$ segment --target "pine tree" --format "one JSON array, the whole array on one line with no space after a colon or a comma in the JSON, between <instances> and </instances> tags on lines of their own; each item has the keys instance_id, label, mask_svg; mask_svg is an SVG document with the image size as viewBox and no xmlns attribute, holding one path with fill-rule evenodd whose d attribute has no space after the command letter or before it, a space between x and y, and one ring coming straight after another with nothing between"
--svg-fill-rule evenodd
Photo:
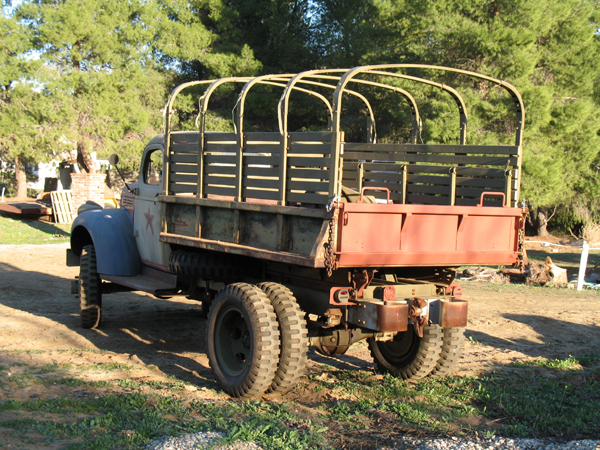
<instances>
[{"instance_id":1,"label":"pine tree","mask_svg":"<svg viewBox=\"0 0 600 450\"><path fill-rule=\"evenodd\" d=\"M600 192L598 169L600 143L598 115L598 85L600 69L597 10L596 1L586 0L441 0L427 3L416 0L391 1L374 0L373 4L377 6L377 23L386 37L387 44L374 47L364 59L371 63L395 61L444 65L478 72L509 81L519 89L525 101L526 113L522 183L522 195L531 207L539 233L544 233L549 214L556 206L563 206L572 217L578 211L596 212ZM466 97L470 100L469 143L505 143L512 130L511 120L507 120L506 109L486 108L481 100L500 95L494 90L466 85L470 90ZM447 128L433 121L433 138L448 139L440 134Z\"/></svg>"}]
</instances>

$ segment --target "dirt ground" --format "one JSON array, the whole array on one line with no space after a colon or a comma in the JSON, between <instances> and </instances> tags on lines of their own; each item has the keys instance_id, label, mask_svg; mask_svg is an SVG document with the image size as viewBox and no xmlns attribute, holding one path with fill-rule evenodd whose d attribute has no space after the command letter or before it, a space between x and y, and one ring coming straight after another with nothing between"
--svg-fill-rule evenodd
<instances>
[{"instance_id":1,"label":"dirt ground","mask_svg":"<svg viewBox=\"0 0 600 450\"><path fill-rule=\"evenodd\" d=\"M132 293L109 294L104 297L103 324L100 330L84 330L79 326L78 301L70 291L70 283L78 273L78 268L65 267L65 245L24 246L0 246L0 365L19 371L31 365L60 364L85 367L101 364L124 363L140 369L126 373L117 370L85 371L87 379L107 380L122 377L162 381L176 379L188 383L189 396L208 399L225 398L212 378L206 354L205 321L198 303L184 299L161 300L144 294ZM600 292L507 285L501 286L478 282L463 282L464 298L469 300L469 319L465 352L458 368L458 373L473 374L504 366L509 363L538 357L561 358L600 352ZM366 345L361 343L351 348L347 354L337 359L323 357L311 352L309 370L316 371L332 366L347 369L359 367L370 371L373 367ZM82 388L31 386L21 390L10 384L0 389L0 400L60 396L68 389L77 390ZM299 388L286 396L288 401L315 395L307 389ZM328 395L322 391L317 395Z\"/></svg>"}]
</instances>

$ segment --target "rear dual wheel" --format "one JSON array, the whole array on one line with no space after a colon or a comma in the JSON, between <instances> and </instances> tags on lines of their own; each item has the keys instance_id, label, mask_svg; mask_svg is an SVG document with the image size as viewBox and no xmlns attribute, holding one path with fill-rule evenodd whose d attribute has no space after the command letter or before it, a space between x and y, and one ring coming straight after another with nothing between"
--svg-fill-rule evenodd
<instances>
[{"instance_id":1,"label":"rear dual wheel","mask_svg":"<svg viewBox=\"0 0 600 450\"><path fill-rule=\"evenodd\" d=\"M392 341L377 341L373 338L368 338L368 343L371 354L377 367L380 372L387 373L406 379L417 380L429 375L436 376L445 376L453 370L461 356L464 328L449 328L443 329L438 325L429 325L424 328L423 338L419 337L412 326L405 332L398 333Z\"/></svg>"},{"instance_id":2,"label":"rear dual wheel","mask_svg":"<svg viewBox=\"0 0 600 450\"><path fill-rule=\"evenodd\" d=\"M274 309L264 292L255 286L244 283L235 283L224 288L213 301L209 312L208 329L208 357L214 375L221 388L232 397L249 398L257 396L265 392L271 384L276 373L279 356L280 335Z\"/></svg>"},{"instance_id":3,"label":"rear dual wheel","mask_svg":"<svg viewBox=\"0 0 600 450\"><path fill-rule=\"evenodd\" d=\"M224 288L213 300L208 319L208 353L210 365L217 381L223 390L233 397L242 398L251 398L265 393L284 393L293 388L304 373L308 340L304 316L291 292L283 286L275 283L263 283L257 286L244 283L235 283Z\"/></svg>"},{"instance_id":4,"label":"rear dual wheel","mask_svg":"<svg viewBox=\"0 0 600 450\"><path fill-rule=\"evenodd\" d=\"M308 345L308 334L304 315L291 291L286 287L280 284L269 282L256 285L266 294L275 310L280 334L280 356L277 370L271 385L267 390L268 393L285 393L294 388L304 374L306 366Z\"/></svg>"}]
</instances>

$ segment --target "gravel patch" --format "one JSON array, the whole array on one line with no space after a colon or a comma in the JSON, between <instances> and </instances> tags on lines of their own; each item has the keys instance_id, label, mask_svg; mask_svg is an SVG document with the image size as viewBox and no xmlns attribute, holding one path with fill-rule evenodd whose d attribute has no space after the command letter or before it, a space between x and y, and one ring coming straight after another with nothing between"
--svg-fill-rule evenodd
<instances>
[{"instance_id":1,"label":"gravel patch","mask_svg":"<svg viewBox=\"0 0 600 450\"><path fill-rule=\"evenodd\" d=\"M216 440L223 438L223 434L214 432L199 432L197 433L192 433L176 437L169 437L153 441L147 446L145 450L190 450L205 449ZM240 442L242 441L222 446L211 447L211 450L264 450L253 442Z\"/></svg>"},{"instance_id":2,"label":"gravel patch","mask_svg":"<svg viewBox=\"0 0 600 450\"><path fill-rule=\"evenodd\" d=\"M438 439L404 437L395 442L393 446L381 447L377 450L397 450L401 449L420 450L600 450L600 440L583 440L564 442L554 442L550 440L538 439L515 439L496 437L490 439L470 438L457 438L457 437ZM210 432L200 432L176 437L170 437L155 441L147 446L145 450L197 450L206 448L215 441L223 437L222 433ZM238 442L222 446L214 447L214 450L263 450L256 443L242 442Z\"/></svg>"},{"instance_id":3,"label":"gravel patch","mask_svg":"<svg viewBox=\"0 0 600 450\"><path fill-rule=\"evenodd\" d=\"M498 437L487 439L458 438L456 437L440 439L422 439L410 437L403 437L395 443L394 447L383 447L377 450L393 450L400 449L423 450L600 450L600 440L584 440L565 442L560 443L542 439L514 439Z\"/></svg>"}]
</instances>

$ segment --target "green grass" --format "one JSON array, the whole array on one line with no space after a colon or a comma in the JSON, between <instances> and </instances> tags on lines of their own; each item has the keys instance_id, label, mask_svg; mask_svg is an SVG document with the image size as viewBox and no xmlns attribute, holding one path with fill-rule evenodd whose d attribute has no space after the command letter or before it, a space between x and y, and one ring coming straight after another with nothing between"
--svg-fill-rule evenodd
<instances>
[{"instance_id":1,"label":"green grass","mask_svg":"<svg viewBox=\"0 0 600 450\"><path fill-rule=\"evenodd\" d=\"M12 429L14 434L24 436L34 432L65 443L67 449L142 448L154 439L167 435L175 435L201 431L218 431L224 434L223 443L239 441L258 441L265 449L320 449L326 428L316 426L309 420L304 420L288 410L288 406L254 402L228 402L224 403L188 402L178 398L151 394L132 393L128 394L113 394L91 399L62 399L21 401L11 400L0 402L0 411L17 411L35 416L0 421L0 427ZM303 425L303 430L288 426L286 422ZM77 414L88 416L75 420L69 418ZM62 419L57 420L56 415L62 415Z\"/></svg>"},{"instance_id":2,"label":"green grass","mask_svg":"<svg viewBox=\"0 0 600 450\"><path fill-rule=\"evenodd\" d=\"M200 431L219 431L225 436L218 442L255 441L267 449L339 448L354 435L354 447L377 448L371 438L383 443L392 434L411 430L420 433L491 436L580 438L597 437L600 433L600 369L598 365L600 355L594 353L560 360L537 359L500 368L481 376L434 378L411 382L358 370L340 370L322 366L305 378L299 388L327 394L321 398L301 397L293 402L280 404L275 401L198 400L186 394L187 384L175 378L159 381L132 378L91 382L83 379L83 374L95 372L92 366L62 365L19 366L20 373L6 377L12 366L0 365L0 377L13 384L3 387L6 392L38 386L74 387L73 396L55 396L25 400L10 399L0 402L0 411L5 419L0 421L0 428L10 429L24 446L42 435L45 442L61 442L66 449L140 449L156 438ZM87 394L77 396L76 389Z\"/></svg>"},{"instance_id":3,"label":"green grass","mask_svg":"<svg viewBox=\"0 0 600 450\"><path fill-rule=\"evenodd\" d=\"M0 245L11 244L44 244L68 242L70 234L71 224L57 224L28 218L24 218L17 215L1 212L0 215Z\"/></svg>"}]
</instances>

